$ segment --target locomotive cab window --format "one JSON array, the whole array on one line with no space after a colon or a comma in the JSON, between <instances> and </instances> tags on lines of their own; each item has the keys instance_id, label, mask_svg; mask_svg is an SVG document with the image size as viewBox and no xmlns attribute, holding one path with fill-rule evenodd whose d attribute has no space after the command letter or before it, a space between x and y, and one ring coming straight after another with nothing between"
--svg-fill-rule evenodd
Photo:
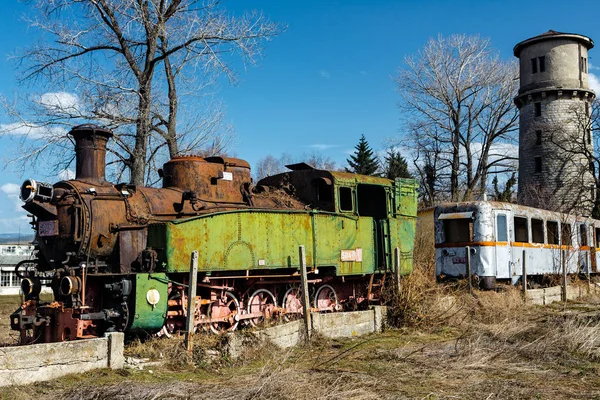
<instances>
[{"instance_id":1,"label":"locomotive cab window","mask_svg":"<svg viewBox=\"0 0 600 400\"><path fill-rule=\"evenodd\" d=\"M313 181L313 186L316 199L316 202L320 207L329 206L333 203L333 186L330 180L326 178L319 178L314 180Z\"/></svg>"},{"instance_id":2,"label":"locomotive cab window","mask_svg":"<svg viewBox=\"0 0 600 400\"><path fill-rule=\"evenodd\" d=\"M361 184L357 186L357 204L358 214L361 216L365 216L372 217L376 219L383 219L387 217L387 194L384 187L377 185Z\"/></svg>"},{"instance_id":3,"label":"locomotive cab window","mask_svg":"<svg viewBox=\"0 0 600 400\"><path fill-rule=\"evenodd\" d=\"M460 219L449 219L443 220L444 238L444 243L456 243L473 242L473 223L472 219L462 218Z\"/></svg>"},{"instance_id":4,"label":"locomotive cab window","mask_svg":"<svg viewBox=\"0 0 600 400\"><path fill-rule=\"evenodd\" d=\"M339 203L340 211L353 211L353 202L352 189L348 187L340 187L338 191L339 195Z\"/></svg>"},{"instance_id":5,"label":"locomotive cab window","mask_svg":"<svg viewBox=\"0 0 600 400\"><path fill-rule=\"evenodd\" d=\"M543 220L537 219L531 219L532 237L532 243L544 243L544 233L543 224L544 226Z\"/></svg>"},{"instance_id":6,"label":"locomotive cab window","mask_svg":"<svg viewBox=\"0 0 600 400\"><path fill-rule=\"evenodd\" d=\"M553 221L547 221L547 226L548 244L553 244L555 245L559 244L558 223L559 222Z\"/></svg>"},{"instance_id":7,"label":"locomotive cab window","mask_svg":"<svg viewBox=\"0 0 600 400\"><path fill-rule=\"evenodd\" d=\"M526 217L518 217L514 217L515 242L528 243L528 221Z\"/></svg>"}]
</instances>

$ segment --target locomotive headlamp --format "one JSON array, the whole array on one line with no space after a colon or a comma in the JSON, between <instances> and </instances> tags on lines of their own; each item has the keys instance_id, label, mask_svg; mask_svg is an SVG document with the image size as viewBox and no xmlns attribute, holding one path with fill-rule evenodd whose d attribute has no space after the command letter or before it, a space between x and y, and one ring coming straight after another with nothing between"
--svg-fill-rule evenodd
<instances>
[{"instance_id":1,"label":"locomotive headlamp","mask_svg":"<svg viewBox=\"0 0 600 400\"><path fill-rule=\"evenodd\" d=\"M38 182L32 179L27 179L22 183L20 190L20 199L26 203L28 203L36 199L42 202L48 202L52 199L53 193L53 186L50 184L42 182Z\"/></svg>"},{"instance_id":2,"label":"locomotive headlamp","mask_svg":"<svg viewBox=\"0 0 600 400\"><path fill-rule=\"evenodd\" d=\"M78 293L81 289L81 279L78 277L70 276L66 276L61 279L60 286L60 290L63 295L73 295Z\"/></svg>"},{"instance_id":3,"label":"locomotive headlamp","mask_svg":"<svg viewBox=\"0 0 600 400\"><path fill-rule=\"evenodd\" d=\"M160 294L158 290L154 289L150 289L147 293L146 298L147 301L153 308L159 303L160 299Z\"/></svg>"},{"instance_id":4,"label":"locomotive headlamp","mask_svg":"<svg viewBox=\"0 0 600 400\"><path fill-rule=\"evenodd\" d=\"M21 287L22 293L26 296L37 296L40 294L41 290L41 283L39 279L35 278L26 278L21 281Z\"/></svg>"}]
</instances>

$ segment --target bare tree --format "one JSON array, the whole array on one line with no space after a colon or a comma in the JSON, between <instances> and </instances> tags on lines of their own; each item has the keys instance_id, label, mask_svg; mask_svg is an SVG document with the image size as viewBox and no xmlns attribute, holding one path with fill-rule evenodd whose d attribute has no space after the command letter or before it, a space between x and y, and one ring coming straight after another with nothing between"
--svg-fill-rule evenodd
<instances>
[{"instance_id":1,"label":"bare tree","mask_svg":"<svg viewBox=\"0 0 600 400\"><path fill-rule=\"evenodd\" d=\"M258 161L255 168L254 176L257 181L267 176L273 175L284 172L286 170L285 166L291 164L299 162L303 162L316 169L329 170L334 170L336 163L330 157L326 156L319 152L312 152L295 158L287 153L282 154L278 159L269 154Z\"/></svg>"},{"instance_id":2,"label":"bare tree","mask_svg":"<svg viewBox=\"0 0 600 400\"><path fill-rule=\"evenodd\" d=\"M278 159L271 155L267 155L261 159L257 162L254 174L256 181L258 181L268 176L275 175L284 172L285 168L280 159Z\"/></svg>"},{"instance_id":3,"label":"bare tree","mask_svg":"<svg viewBox=\"0 0 600 400\"><path fill-rule=\"evenodd\" d=\"M600 217L600 158L598 136L593 134L600 129L600 104L597 99L591 102L579 101L571 104L567 112L558 114L549 113L542 122L533 125L530 140L526 145L539 147L542 157L543 168L551 170L552 182L536 182L530 178L531 183L527 187L521 188L523 198L530 204L547 209L580 215L589 215L590 211L595 218Z\"/></svg>"},{"instance_id":4,"label":"bare tree","mask_svg":"<svg viewBox=\"0 0 600 400\"><path fill-rule=\"evenodd\" d=\"M406 67L400 70L397 79L398 88L403 100L401 108L406 118L406 127L415 151L415 165L422 179L435 175L436 186L449 188L448 199L454 201L472 199L476 190L485 190L489 173L514 172L516 156L512 145L517 127L518 111L511 101L518 90L518 71L516 62L503 62L491 48L489 41L478 36L454 35L430 40L418 54L406 57ZM428 193L430 200L439 196L433 193ZM428 190L434 190L430 184ZM429 171L425 174L426 165Z\"/></svg>"},{"instance_id":5,"label":"bare tree","mask_svg":"<svg viewBox=\"0 0 600 400\"><path fill-rule=\"evenodd\" d=\"M77 101L66 104L60 101L43 102L41 96L32 99L37 106L36 113L23 114L19 108L8 107L16 118L15 123L42 132L49 144L29 153L27 157L38 157L42 152L52 150L55 144L64 140L64 126L85 121L98 121L111 128L117 128L116 144L111 150L123 172L128 173L131 183L144 184L160 155L174 156L195 150L208 144L217 149L228 142L220 139L232 131L226 122L221 107L214 107L204 114L199 108L205 104L186 100L192 98L197 101L217 77L224 74L230 81L235 81L235 74L228 62L228 55L239 53L245 62L254 63L260 55L262 43L280 33L280 27L255 12L238 18L227 16L217 0L200 1L192 0L38 0L33 2L38 13L28 21L31 26L39 29L47 40L27 49L18 55L23 81L40 83L77 93ZM182 113L187 120L181 123Z\"/></svg>"}]
</instances>

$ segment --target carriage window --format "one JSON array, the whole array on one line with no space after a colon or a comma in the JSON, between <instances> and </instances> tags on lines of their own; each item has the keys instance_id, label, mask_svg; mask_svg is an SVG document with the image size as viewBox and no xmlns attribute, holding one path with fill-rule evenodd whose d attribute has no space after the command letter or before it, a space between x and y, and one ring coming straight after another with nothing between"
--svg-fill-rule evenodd
<instances>
[{"instance_id":1,"label":"carriage window","mask_svg":"<svg viewBox=\"0 0 600 400\"><path fill-rule=\"evenodd\" d=\"M535 219L531 219L532 235L532 243L544 243L543 221L544 220Z\"/></svg>"},{"instance_id":2,"label":"carriage window","mask_svg":"<svg viewBox=\"0 0 600 400\"><path fill-rule=\"evenodd\" d=\"M339 190L339 196L340 210L343 211L352 211L353 209L352 194L352 189L348 187L340 187Z\"/></svg>"},{"instance_id":3,"label":"carriage window","mask_svg":"<svg viewBox=\"0 0 600 400\"><path fill-rule=\"evenodd\" d=\"M559 244L558 223L559 222L553 221L547 221L547 226L548 244Z\"/></svg>"},{"instance_id":4,"label":"carriage window","mask_svg":"<svg viewBox=\"0 0 600 400\"><path fill-rule=\"evenodd\" d=\"M582 246L588 246L587 228L585 224L580 224L579 229L579 245Z\"/></svg>"},{"instance_id":5,"label":"carriage window","mask_svg":"<svg viewBox=\"0 0 600 400\"><path fill-rule=\"evenodd\" d=\"M528 242L528 223L527 218L521 217L514 217L515 240L515 242L524 242L524 243Z\"/></svg>"},{"instance_id":6,"label":"carriage window","mask_svg":"<svg viewBox=\"0 0 600 400\"><path fill-rule=\"evenodd\" d=\"M498 214L496 218L497 232L497 236L496 240L500 242L508 242L507 227L507 222L506 215L504 214Z\"/></svg>"},{"instance_id":7,"label":"carriage window","mask_svg":"<svg viewBox=\"0 0 600 400\"><path fill-rule=\"evenodd\" d=\"M473 242L473 221L470 219L463 218L461 219L449 219L443 221L445 243L456 243Z\"/></svg>"},{"instance_id":8,"label":"carriage window","mask_svg":"<svg viewBox=\"0 0 600 400\"><path fill-rule=\"evenodd\" d=\"M565 224L561 224L561 244L566 245L571 245L572 243L571 230L571 226L567 223L563 223Z\"/></svg>"}]
</instances>

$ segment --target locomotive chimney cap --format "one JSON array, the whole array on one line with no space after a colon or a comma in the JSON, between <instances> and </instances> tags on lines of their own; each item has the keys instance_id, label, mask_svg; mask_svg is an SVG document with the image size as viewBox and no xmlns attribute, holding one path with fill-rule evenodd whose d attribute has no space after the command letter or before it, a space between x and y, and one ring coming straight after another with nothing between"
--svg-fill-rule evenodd
<instances>
[{"instance_id":1,"label":"locomotive chimney cap","mask_svg":"<svg viewBox=\"0 0 600 400\"><path fill-rule=\"evenodd\" d=\"M104 136L107 140L114 136L111 130L102 127L94 124L84 124L73 127L69 133L71 135L76 138L90 134Z\"/></svg>"}]
</instances>

